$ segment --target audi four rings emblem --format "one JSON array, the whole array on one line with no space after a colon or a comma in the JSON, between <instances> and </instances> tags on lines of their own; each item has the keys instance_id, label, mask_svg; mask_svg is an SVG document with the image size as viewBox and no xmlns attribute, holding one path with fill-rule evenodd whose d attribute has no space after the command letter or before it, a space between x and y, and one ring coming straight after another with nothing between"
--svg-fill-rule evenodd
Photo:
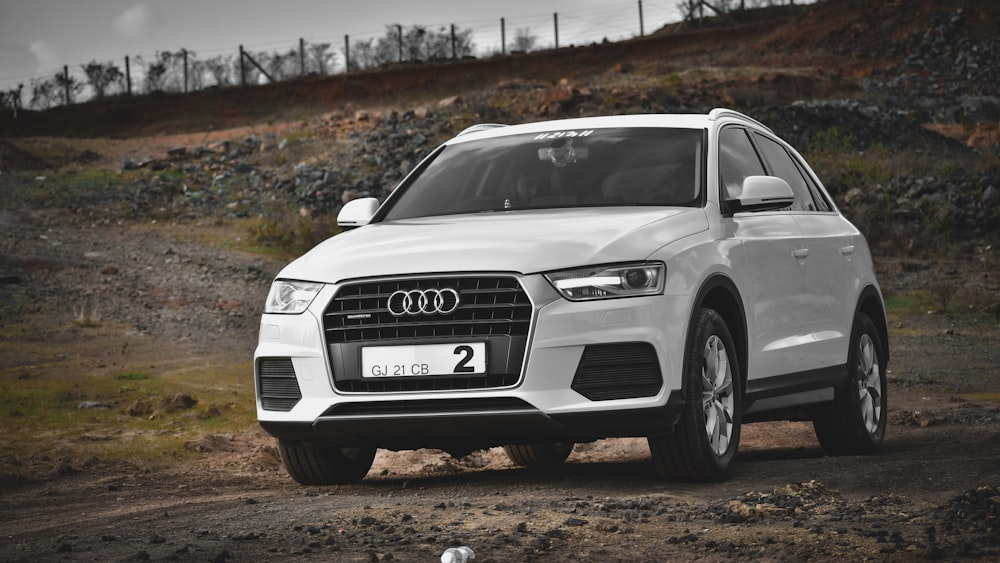
<instances>
[{"instance_id":1,"label":"audi four rings emblem","mask_svg":"<svg viewBox=\"0 0 1000 563\"><path fill-rule=\"evenodd\" d=\"M390 313L395 317L438 314L447 315L457 310L460 301L458 292L450 287L442 289L430 289L422 290L416 289L407 291L399 290L390 295L387 306Z\"/></svg>"}]
</instances>

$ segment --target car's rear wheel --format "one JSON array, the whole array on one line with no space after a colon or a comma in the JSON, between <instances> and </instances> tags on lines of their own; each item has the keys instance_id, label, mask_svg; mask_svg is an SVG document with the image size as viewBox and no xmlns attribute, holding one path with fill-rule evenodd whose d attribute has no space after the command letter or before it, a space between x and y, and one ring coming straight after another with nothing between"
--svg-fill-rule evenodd
<instances>
[{"instance_id":1,"label":"car's rear wheel","mask_svg":"<svg viewBox=\"0 0 1000 563\"><path fill-rule=\"evenodd\" d=\"M371 467L377 448L347 448L306 446L279 441L279 453L285 469L294 480L303 485L329 485L355 483L362 480Z\"/></svg>"},{"instance_id":2,"label":"car's rear wheel","mask_svg":"<svg viewBox=\"0 0 1000 563\"><path fill-rule=\"evenodd\" d=\"M534 466L546 466L557 465L566 460L574 448L574 442L560 442L556 443L521 445L510 445L504 446L504 451L507 456L514 464L525 467Z\"/></svg>"},{"instance_id":3,"label":"car's rear wheel","mask_svg":"<svg viewBox=\"0 0 1000 563\"><path fill-rule=\"evenodd\" d=\"M882 343L875 325L865 313L858 313L853 325L848 358L849 377L847 382L837 389L833 402L820 408L813 421L816 434L822 448L827 455L851 455L873 453L880 448L885 436L887 408L887 385Z\"/></svg>"},{"instance_id":4,"label":"car's rear wheel","mask_svg":"<svg viewBox=\"0 0 1000 563\"><path fill-rule=\"evenodd\" d=\"M686 348L683 387L685 403L680 421L670 435L649 437L648 442L653 462L659 474L668 479L693 482L707 482L721 480L726 476L736 456L741 432L741 398L740 373L736 349L730 332L724 320L715 310L703 308L698 311Z\"/></svg>"}]
</instances>

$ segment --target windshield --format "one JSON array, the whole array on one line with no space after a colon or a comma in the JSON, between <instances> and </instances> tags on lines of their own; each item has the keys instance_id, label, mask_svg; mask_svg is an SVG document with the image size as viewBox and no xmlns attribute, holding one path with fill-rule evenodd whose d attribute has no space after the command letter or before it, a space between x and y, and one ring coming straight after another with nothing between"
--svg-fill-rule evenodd
<instances>
[{"instance_id":1,"label":"windshield","mask_svg":"<svg viewBox=\"0 0 1000 563\"><path fill-rule=\"evenodd\" d=\"M445 147L416 175L408 179L383 220L391 220L450 214L562 207L628 206L700 206L703 131L694 129L644 128L619 128L532 133L456 143Z\"/></svg>"}]
</instances>

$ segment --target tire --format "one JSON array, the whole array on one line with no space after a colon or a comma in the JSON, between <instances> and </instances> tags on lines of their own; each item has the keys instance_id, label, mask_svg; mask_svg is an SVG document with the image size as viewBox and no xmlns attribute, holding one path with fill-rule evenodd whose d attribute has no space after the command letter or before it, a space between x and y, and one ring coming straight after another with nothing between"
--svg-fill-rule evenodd
<instances>
[{"instance_id":1,"label":"tire","mask_svg":"<svg viewBox=\"0 0 1000 563\"><path fill-rule=\"evenodd\" d=\"M504 446L504 451L508 458L516 465L524 467L539 466L551 466L560 464L568 458L575 444L571 442L561 442L559 443L520 445L510 445Z\"/></svg>"},{"instance_id":2,"label":"tire","mask_svg":"<svg viewBox=\"0 0 1000 563\"><path fill-rule=\"evenodd\" d=\"M824 453L833 456L867 454L876 452L881 446L885 435L887 410L887 381L885 375L884 348L875 325L867 315L859 312L853 324L848 357L849 380L836 389L834 402L821 406L813 421L814 429Z\"/></svg>"},{"instance_id":3,"label":"tire","mask_svg":"<svg viewBox=\"0 0 1000 563\"><path fill-rule=\"evenodd\" d=\"M690 482L713 482L722 480L727 476L738 450L741 431L742 394L739 361L731 334L724 320L714 309L701 308L697 313L687 342L682 386L685 402L681 417L672 434L661 436L652 436L647 439L655 468L662 477L672 480Z\"/></svg>"},{"instance_id":4,"label":"tire","mask_svg":"<svg viewBox=\"0 0 1000 563\"><path fill-rule=\"evenodd\" d=\"M287 472L294 480L303 485L330 485L354 483L361 481L370 469L376 452L376 448L357 448L313 447L287 443L279 441L279 451L282 462Z\"/></svg>"}]
</instances>

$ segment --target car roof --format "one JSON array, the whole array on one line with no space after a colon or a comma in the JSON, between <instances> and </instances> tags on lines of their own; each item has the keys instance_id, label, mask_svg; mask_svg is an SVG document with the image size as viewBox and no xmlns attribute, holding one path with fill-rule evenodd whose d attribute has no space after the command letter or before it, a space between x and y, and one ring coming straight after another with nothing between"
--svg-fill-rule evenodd
<instances>
[{"instance_id":1,"label":"car roof","mask_svg":"<svg viewBox=\"0 0 1000 563\"><path fill-rule=\"evenodd\" d=\"M513 135L548 132L571 131L606 128L640 128L653 127L695 129L707 129L716 121L734 121L753 126L769 131L771 130L759 122L739 112L723 108L717 108L706 114L637 114L576 118L535 122L509 126L492 123L477 124L466 129L448 143Z\"/></svg>"}]
</instances>

